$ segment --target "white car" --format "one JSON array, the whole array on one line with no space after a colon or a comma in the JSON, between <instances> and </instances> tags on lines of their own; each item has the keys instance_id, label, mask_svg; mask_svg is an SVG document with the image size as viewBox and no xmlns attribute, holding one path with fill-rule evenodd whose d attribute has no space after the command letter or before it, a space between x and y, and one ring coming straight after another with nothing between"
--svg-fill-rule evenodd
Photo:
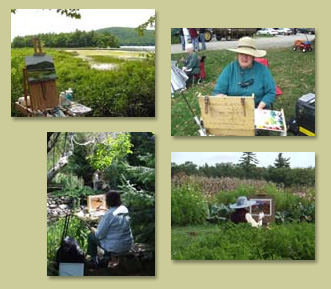
<instances>
[{"instance_id":1,"label":"white car","mask_svg":"<svg viewBox=\"0 0 331 289\"><path fill-rule=\"evenodd\" d=\"M256 34L259 35L269 35L273 36L278 35L278 31L274 30L276 29L270 28L264 28L259 30L258 30Z\"/></svg>"},{"instance_id":2,"label":"white car","mask_svg":"<svg viewBox=\"0 0 331 289\"><path fill-rule=\"evenodd\" d=\"M288 28L278 28L277 30L280 35L292 35L293 33L292 29Z\"/></svg>"}]
</instances>

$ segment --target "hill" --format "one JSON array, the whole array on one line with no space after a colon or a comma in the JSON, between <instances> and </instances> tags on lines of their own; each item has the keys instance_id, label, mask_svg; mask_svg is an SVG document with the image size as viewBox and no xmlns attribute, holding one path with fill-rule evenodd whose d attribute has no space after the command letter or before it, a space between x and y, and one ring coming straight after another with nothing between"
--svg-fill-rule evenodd
<instances>
[{"instance_id":1,"label":"hill","mask_svg":"<svg viewBox=\"0 0 331 289\"><path fill-rule=\"evenodd\" d=\"M144 36L139 36L138 33L135 28L115 27L108 27L110 28L105 28L97 30L95 31L98 32L108 32L117 37L119 40L121 46L135 46L133 45L142 46L155 46L155 30L146 30Z\"/></svg>"}]
</instances>

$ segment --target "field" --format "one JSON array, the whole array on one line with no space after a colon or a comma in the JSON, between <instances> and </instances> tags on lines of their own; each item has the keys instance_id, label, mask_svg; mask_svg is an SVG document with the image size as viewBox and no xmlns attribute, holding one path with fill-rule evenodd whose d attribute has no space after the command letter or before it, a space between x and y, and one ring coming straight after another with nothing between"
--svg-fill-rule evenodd
<instances>
[{"instance_id":1,"label":"field","mask_svg":"<svg viewBox=\"0 0 331 289\"><path fill-rule=\"evenodd\" d=\"M198 226L176 227L172 228L172 259L175 260L315 260L315 224L299 224L273 225L268 228L257 229L251 227L247 224L236 225L227 223L222 225L204 225Z\"/></svg>"},{"instance_id":2,"label":"field","mask_svg":"<svg viewBox=\"0 0 331 289\"><path fill-rule=\"evenodd\" d=\"M155 56L142 52L136 52L105 50L89 50L68 52L68 51L52 49L46 49L44 53L53 56L57 75L57 87L59 92L72 88L74 92L74 100L92 108L92 116L97 117L155 117ZM23 95L23 89L22 70L24 66L24 56L33 55L33 48L11 49L11 98L12 116L19 116L14 107L15 101ZM113 64L111 69L93 69L91 63L99 65ZM78 57L80 53L82 56Z\"/></svg>"},{"instance_id":3,"label":"field","mask_svg":"<svg viewBox=\"0 0 331 289\"><path fill-rule=\"evenodd\" d=\"M268 59L271 71L276 83L284 93L274 102L274 110L284 109L286 121L295 115L295 106L298 98L303 95L315 91L315 53L310 53L294 52L289 48L281 48L277 49L268 49ZM182 93L187 99L195 114L200 118L200 109L198 103L197 96L200 92L203 95L211 95L219 75L227 64L235 59L234 53L222 50L223 51L207 51L199 52L199 55L206 55L205 65L206 73L206 79L204 83L190 88ZM172 121L171 128L171 135L176 136L198 136L198 129L188 108L186 103L180 94L176 93L171 102L171 117ZM179 62L180 58L187 55L182 54L172 54L171 59Z\"/></svg>"},{"instance_id":4,"label":"field","mask_svg":"<svg viewBox=\"0 0 331 289\"><path fill-rule=\"evenodd\" d=\"M255 186L242 185L231 191L221 191L211 194L202 193L197 185L185 185L181 186L173 185L171 199L172 244L171 253L172 260L315 260L315 189L306 187L307 193L299 193L292 189L280 189L271 184L261 186L259 192L269 196L273 196L276 204L275 213L275 222L271 223L260 228L253 228L248 223L236 224L229 221L229 217L232 211L228 205L236 202L237 197L254 195L258 192Z\"/></svg>"}]
</instances>

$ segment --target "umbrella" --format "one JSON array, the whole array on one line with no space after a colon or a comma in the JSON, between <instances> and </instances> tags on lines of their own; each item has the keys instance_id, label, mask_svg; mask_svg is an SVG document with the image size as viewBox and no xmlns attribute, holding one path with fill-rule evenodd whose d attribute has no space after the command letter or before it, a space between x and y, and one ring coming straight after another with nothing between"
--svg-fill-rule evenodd
<instances>
[{"instance_id":1,"label":"umbrella","mask_svg":"<svg viewBox=\"0 0 331 289\"><path fill-rule=\"evenodd\" d=\"M181 70L177 67L176 67L175 63L172 62L171 65L171 94L172 94L177 91L180 90L186 89L186 81L187 81L189 77L186 74L186 73Z\"/></svg>"}]
</instances>

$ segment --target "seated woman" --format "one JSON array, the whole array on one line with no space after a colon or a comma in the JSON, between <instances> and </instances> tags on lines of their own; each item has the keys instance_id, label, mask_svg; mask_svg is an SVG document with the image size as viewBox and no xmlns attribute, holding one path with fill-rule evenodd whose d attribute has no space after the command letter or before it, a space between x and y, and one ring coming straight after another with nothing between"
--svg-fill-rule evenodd
<instances>
[{"instance_id":1,"label":"seated woman","mask_svg":"<svg viewBox=\"0 0 331 289\"><path fill-rule=\"evenodd\" d=\"M230 205L230 208L235 210L230 216L230 220L236 224L241 223L249 223L254 227L258 227L262 226L262 221L264 216L263 212L259 213L259 215L258 222L256 222L252 216L248 211L249 210L245 209L257 203L254 201L248 201L246 197L242 196L238 198L236 203Z\"/></svg>"},{"instance_id":2,"label":"seated woman","mask_svg":"<svg viewBox=\"0 0 331 289\"><path fill-rule=\"evenodd\" d=\"M91 234L88 235L88 254L90 255L95 266L99 265L99 261L97 257L97 246L99 246L107 252L112 253L119 253L127 251L131 248L133 241L132 233L129 222L128 209L122 205L120 194L116 192L111 192L106 194L106 204L109 209L102 218L97 228L91 228Z\"/></svg>"},{"instance_id":3,"label":"seated woman","mask_svg":"<svg viewBox=\"0 0 331 289\"><path fill-rule=\"evenodd\" d=\"M195 75L199 75L200 73L200 61L197 54L194 51L193 45L192 44L188 44L186 47L186 51L188 55L188 56L186 60L184 60L184 66L182 69L187 75L191 80L194 76Z\"/></svg>"},{"instance_id":4,"label":"seated woman","mask_svg":"<svg viewBox=\"0 0 331 289\"><path fill-rule=\"evenodd\" d=\"M254 92L255 98L255 107L261 109L270 108L275 99L275 83L269 69L264 65L254 61L254 57L263 57L267 54L265 50L258 50L255 44L255 40L249 37L243 37L238 42L237 49L227 49L237 53L237 59L226 66L218 78L213 93L213 95L221 94L231 96L251 96Z\"/></svg>"}]
</instances>

